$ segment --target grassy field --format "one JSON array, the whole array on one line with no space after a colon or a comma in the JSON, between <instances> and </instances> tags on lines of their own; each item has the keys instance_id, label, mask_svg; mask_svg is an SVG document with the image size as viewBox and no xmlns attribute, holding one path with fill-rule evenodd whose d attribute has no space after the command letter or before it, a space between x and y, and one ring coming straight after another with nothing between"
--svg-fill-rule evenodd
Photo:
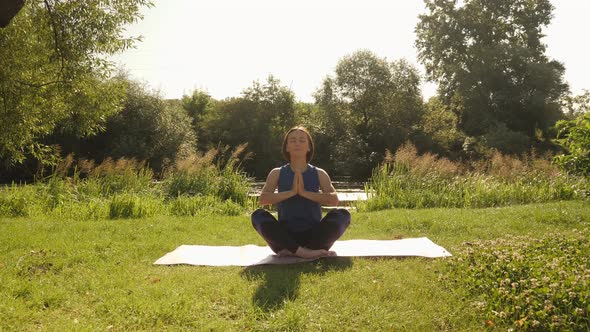
<instances>
[{"instance_id":1,"label":"grassy field","mask_svg":"<svg viewBox=\"0 0 590 332\"><path fill-rule=\"evenodd\" d=\"M426 236L455 255L451 258L441 259L410 258L336 258L289 266L233 267L153 266L156 259L182 244L231 245L264 244L251 227L248 215L235 216L199 215L192 217L159 216L135 219L62 220L52 217L0 218L0 330L102 330L115 331L138 330L197 330L380 331L385 330L430 331L533 330L543 330L550 326L557 330L589 330L590 266L588 261L590 206L587 201L566 201L539 204L479 209L394 209L375 212L353 213L353 221L344 238L389 239ZM518 261L531 275L546 274L546 286L539 286L538 298L551 301L546 320L537 312L517 321L524 309L489 290L502 273L514 273ZM515 242L514 252L534 254L536 266L526 265L527 257L510 261L511 272L502 271L501 261L480 269L469 261L484 262L483 254ZM571 280L563 294L549 289L556 288L556 278ZM557 257L562 261L565 275L552 274L552 265ZM551 239L573 239L566 245L554 244ZM535 241L547 245L526 249L526 243ZM560 306L572 313L551 316ZM496 302L509 308L501 312L493 308ZM576 277L568 275L567 266L576 268ZM562 247L573 248L571 252L561 254ZM559 304L566 300L572 302L566 306ZM528 293L535 301L534 290ZM486 271L499 274L480 274Z\"/></svg>"}]
</instances>

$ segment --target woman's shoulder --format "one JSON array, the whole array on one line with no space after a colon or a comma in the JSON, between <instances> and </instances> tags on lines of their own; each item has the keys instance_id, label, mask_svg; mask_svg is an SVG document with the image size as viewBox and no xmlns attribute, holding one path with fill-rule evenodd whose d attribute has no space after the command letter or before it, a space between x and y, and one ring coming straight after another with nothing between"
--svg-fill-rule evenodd
<instances>
[{"instance_id":1,"label":"woman's shoulder","mask_svg":"<svg viewBox=\"0 0 590 332\"><path fill-rule=\"evenodd\" d=\"M325 170L319 167L315 166L311 164L307 164L309 165L307 166L315 172L320 173L327 174Z\"/></svg>"},{"instance_id":2,"label":"woman's shoulder","mask_svg":"<svg viewBox=\"0 0 590 332\"><path fill-rule=\"evenodd\" d=\"M268 176L279 176L279 174L283 173L288 170L290 170L289 165L290 164L287 164L282 166L274 168L270 171Z\"/></svg>"},{"instance_id":3,"label":"woman's shoulder","mask_svg":"<svg viewBox=\"0 0 590 332\"><path fill-rule=\"evenodd\" d=\"M330 178L330 177L326 171L324 169L317 167L314 166L315 171L317 174L320 181L331 181Z\"/></svg>"},{"instance_id":4,"label":"woman's shoulder","mask_svg":"<svg viewBox=\"0 0 590 332\"><path fill-rule=\"evenodd\" d=\"M284 164L286 165L279 166L272 169L271 170L270 172L275 172L280 171L284 169L289 167L289 164Z\"/></svg>"},{"instance_id":5,"label":"woman's shoulder","mask_svg":"<svg viewBox=\"0 0 590 332\"><path fill-rule=\"evenodd\" d=\"M278 177L281 172L281 167L277 167L272 169L270 169L272 170L268 173L267 178L268 179L275 177Z\"/></svg>"}]
</instances>

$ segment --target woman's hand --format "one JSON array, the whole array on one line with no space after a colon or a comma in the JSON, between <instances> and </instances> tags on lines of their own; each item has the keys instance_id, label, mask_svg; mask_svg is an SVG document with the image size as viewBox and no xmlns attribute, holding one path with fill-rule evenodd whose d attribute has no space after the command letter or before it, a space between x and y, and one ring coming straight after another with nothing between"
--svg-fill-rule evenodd
<instances>
[{"instance_id":1,"label":"woman's hand","mask_svg":"<svg viewBox=\"0 0 590 332\"><path fill-rule=\"evenodd\" d=\"M259 205L269 205L276 204L285 200L297 194L297 182L294 177L293 185L291 189L292 190L274 193L278 186L278 182L280 174L280 168L274 168L269 174L260 195L259 200Z\"/></svg>"},{"instance_id":2,"label":"woman's hand","mask_svg":"<svg viewBox=\"0 0 590 332\"><path fill-rule=\"evenodd\" d=\"M295 191L298 195L303 196L305 190L303 177L301 172L296 172L294 178L294 185L296 182L296 189Z\"/></svg>"},{"instance_id":3,"label":"woman's hand","mask_svg":"<svg viewBox=\"0 0 590 332\"><path fill-rule=\"evenodd\" d=\"M333 206L337 206L339 202L337 194L335 189L332 184L330 179L326 172L322 169L318 168L318 172L321 192L306 191L304 186L304 182L302 173L296 173L295 177L297 180L297 189L296 194L302 197L318 203L322 205Z\"/></svg>"},{"instance_id":4,"label":"woman's hand","mask_svg":"<svg viewBox=\"0 0 590 332\"><path fill-rule=\"evenodd\" d=\"M298 195L299 193L299 179L298 172L295 172L294 174L292 186L291 192L292 191L294 195Z\"/></svg>"}]
</instances>

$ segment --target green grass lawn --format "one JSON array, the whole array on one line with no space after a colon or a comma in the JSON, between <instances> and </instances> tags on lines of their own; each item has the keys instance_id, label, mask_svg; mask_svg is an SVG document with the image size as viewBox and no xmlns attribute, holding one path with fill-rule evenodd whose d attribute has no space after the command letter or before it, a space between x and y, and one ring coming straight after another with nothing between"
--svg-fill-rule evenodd
<instances>
[{"instance_id":1,"label":"green grass lawn","mask_svg":"<svg viewBox=\"0 0 590 332\"><path fill-rule=\"evenodd\" d=\"M449 330L458 331L505 330L513 326L474 308L475 298L467 293L467 284L449 280L453 267L461 264L457 259L463 257L472 243L523 235L538 239L555 236L574 236L576 230L589 229L590 205L587 201L567 201L541 204L481 209L435 209L413 210L399 209L353 214L352 224L342 239L393 239L425 236L455 254L454 258L439 259L411 258L335 258L288 266L234 267L159 266L151 265L158 258L182 244L227 245L264 244L251 226L249 216L227 217L211 215L191 218L167 217L91 221L47 220L40 218L0 218L0 330L202 330L239 331L243 330L364 331L398 330L417 331ZM582 294L581 303L589 306L587 295ZM587 320L589 309L583 308Z\"/></svg>"}]
</instances>

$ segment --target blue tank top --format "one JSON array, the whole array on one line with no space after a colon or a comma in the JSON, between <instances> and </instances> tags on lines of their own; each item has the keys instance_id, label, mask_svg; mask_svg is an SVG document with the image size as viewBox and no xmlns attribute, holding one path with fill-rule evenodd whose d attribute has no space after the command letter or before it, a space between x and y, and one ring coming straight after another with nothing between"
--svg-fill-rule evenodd
<instances>
[{"instance_id":1,"label":"blue tank top","mask_svg":"<svg viewBox=\"0 0 590 332\"><path fill-rule=\"evenodd\" d=\"M278 218L280 222L285 222L289 230L296 232L308 230L316 224L320 222L321 218L321 207L319 203L309 200L297 195L283 201L278 204ZM315 192L319 192L319 179L318 172L316 167L308 164L303 176L305 190ZM289 164L281 166L278 184L278 192L291 191L294 177L294 173Z\"/></svg>"}]
</instances>

